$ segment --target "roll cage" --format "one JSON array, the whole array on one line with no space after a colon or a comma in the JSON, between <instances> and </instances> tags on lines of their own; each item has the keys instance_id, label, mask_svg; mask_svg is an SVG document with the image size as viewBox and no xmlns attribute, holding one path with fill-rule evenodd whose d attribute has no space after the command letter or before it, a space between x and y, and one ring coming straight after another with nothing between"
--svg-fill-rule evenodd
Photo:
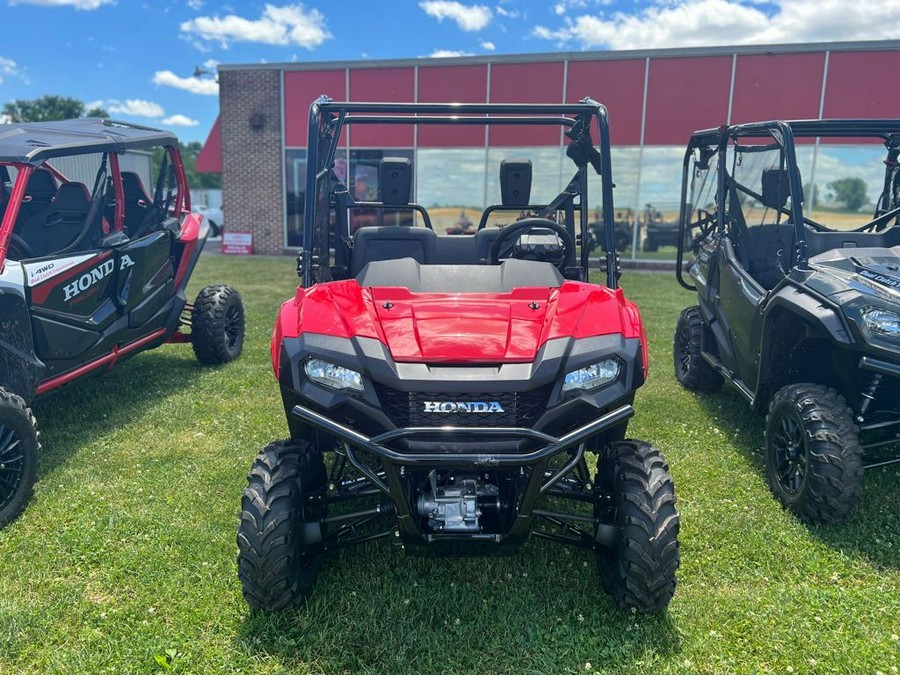
<instances>
[{"instance_id":1,"label":"roll cage","mask_svg":"<svg viewBox=\"0 0 900 676\"><path fill-rule=\"evenodd\" d=\"M70 182L69 178L53 164L55 158L102 154L100 169L90 190L90 202L100 210L96 215L99 222L107 207L113 208L109 220L109 232L122 232L125 216L125 198L119 156L130 150L148 150L158 146L165 149L163 164L160 168L153 194L153 208L166 210L161 219L170 215L178 218L191 211L190 192L176 137L169 132L107 119L89 118L56 122L10 124L0 128L0 180L5 184L0 186L0 270L4 264L22 203L26 200L29 180L37 170L47 170L60 185ZM163 184L168 170L175 182L166 195ZM15 170L15 179L7 189L6 183L10 169Z\"/></svg>"},{"instance_id":2,"label":"roll cage","mask_svg":"<svg viewBox=\"0 0 900 676\"><path fill-rule=\"evenodd\" d=\"M760 149L780 149L782 166L787 175L789 194L801 199L791 199L789 206L774 207L779 214L788 215L794 228L794 248L791 258L792 268L807 269L810 255L807 243L807 226L816 232L829 229L804 215L803 187L796 157L796 139L882 139L886 149L884 186L872 220L855 231L860 232L881 230L893 219L900 219L900 119L826 119L828 120L773 121L727 126L695 132L691 138L685 154L683 167L676 275L680 285L689 290L697 290L684 279L684 250L685 228L700 229L694 241L713 231L724 232L727 224L734 216L724 207L725 196L739 186L730 172L726 162L719 162L716 168L716 210L711 213L701 208L695 209L690 197L694 169L708 169L710 160L716 156L724 158L729 142L735 147L750 151L750 146L741 146L740 139L756 140L770 138L773 143ZM740 184L741 192L761 202L763 196Z\"/></svg>"},{"instance_id":3,"label":"roll cage","mask_svg":"<svg viewBox=\"0 0 900 676\"><path fill-rule=\"evenodd\" d=\"M588 274L589 243L588 164L601 176L602 214L605 236L607 287L616 289L618 276L618 258L616 254L608 116L605 106L587 97L577 104L479 104L457 103L363 103L337 102L322 95L311 105L309 113L306 200L303 219L304 233L303 245L298 255L298 271L303 287L346 276L346 258L352 236L347 214L349 206L359 206L333 170L343 128L355 124L443 125L557 125L564 128L568 142L566 153L577 166L576 173L563 192L548 204L540 205L540 215L545 217L558 211L564 212L572 240L576 239L574 212L578 211L577 230L582 245L579 257L573 256L573 274L586 281ZM599 141L596 147L591 138L592 120L597 122ZM406 205L407 210L425 211L419 205Z\"/></svg>"}]
</instances>

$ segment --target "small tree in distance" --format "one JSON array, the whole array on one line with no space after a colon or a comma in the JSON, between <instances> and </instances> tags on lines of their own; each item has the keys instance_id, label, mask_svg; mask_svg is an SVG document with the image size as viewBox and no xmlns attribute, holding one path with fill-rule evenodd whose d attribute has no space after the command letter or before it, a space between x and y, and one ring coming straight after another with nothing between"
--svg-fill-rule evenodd
<instances>
[{"instance_id":1,"label":"small tree in distance","mask_svg":"<svg viewBox=\"0 0 900 676\"><path fill-rule=\"evenodd\" d=\"M830 182L826 186L831 193L834 201L842 204L849 210L856 211L868 201L866 182L862 179L857 177L846 177Z\"/></svg>"},{"instance_id":2,"label":"small tree in distance","mask_svg":"<svg viewBox=\"0 0 900 676\"><path fill-rule=\"evenodd\" d=\"M56 95L47 95L34 99L18 99L4 104L2 113L11 123L50 121L85 117L109 117L108 113L101 108L97 107L88 110L82 101L75 98Z\"/></svg>"}]
</instances>

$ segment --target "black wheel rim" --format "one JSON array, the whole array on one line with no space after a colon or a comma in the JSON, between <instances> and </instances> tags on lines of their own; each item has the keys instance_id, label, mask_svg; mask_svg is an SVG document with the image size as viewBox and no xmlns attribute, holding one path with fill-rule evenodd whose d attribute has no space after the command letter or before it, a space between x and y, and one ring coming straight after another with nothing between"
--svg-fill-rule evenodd
<instances>
[{"instance_id":1,"label":"black wheel rim","mask_svg":"<svg viewBox=\"0 0 900 676\"><path fill-rule=\"evenodd\" d=\"M7 425L0 425L0 510L12 501L21 484L24 473L24 454L21 448L21 439L14 429Z\"/></svg>"},{"instance_id":2,"label":"black wheel rim","mask_svg":"<svg viewBox=\"0 0 900 676\"><path fill-rule=\"evenodd\" d=\"M225 318L225 333L226 345L229 350L233 350L237 344L241 333L242 317L237 305L232 305L227 308Z\"/></svg>"},{"instance_id":3,"label":"black wheel rim","mask_svg":"<svg viewBox=\"0 0 900 676\"><path fill-rule=\"evenodd\" d=\"M680 328L678 332L678 345L675 352L676 367L678 370L678 375L684 375L689 371L690 367L691 357L689 348L691 341L691 333L689 325L685 323Z\"/></svg>"},{"instance_id":4,"label":"black wheel rim","mask_svg":"<svg viewBox=\"0 0 900 676\"><path fill-rule=\"evenodd\" d=\"M780 417L776 423L772 439L772 471L781 490L788 496L794 496L800 493L804 486L808 469L808 456L805 441L804 429L802 423L795 415L788 414Z\"/></svg>"}]
</instances>

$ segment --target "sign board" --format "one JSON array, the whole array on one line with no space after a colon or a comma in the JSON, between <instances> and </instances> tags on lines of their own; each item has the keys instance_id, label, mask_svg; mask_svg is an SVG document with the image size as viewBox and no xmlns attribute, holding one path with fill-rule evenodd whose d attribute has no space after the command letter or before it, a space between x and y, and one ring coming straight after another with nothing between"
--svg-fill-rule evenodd
<instances>
[{"instance_id":1,"label":"sign board","mask_svg":"<svg viewBox=\"0 0 900 676\"><path fill-rule=\"evenodd\" d=\"M221 254L244 255L249 255L253 253L253 234L248 232L240 232L224 231L222 239Z\"/></svg>"}]
</instances>

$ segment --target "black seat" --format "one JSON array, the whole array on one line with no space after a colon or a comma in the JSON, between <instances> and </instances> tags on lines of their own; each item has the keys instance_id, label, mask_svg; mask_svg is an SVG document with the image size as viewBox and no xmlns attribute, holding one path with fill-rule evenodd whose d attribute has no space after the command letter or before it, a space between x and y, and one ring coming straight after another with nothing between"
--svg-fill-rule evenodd
<instances>
[{"instance_id":1,"label":"black seat","mask_svg":"<svg viewBox=\"0 0 900 676\"><path fill-rule=\"evenodd\" d=\"M33 256L38 257L54 254L74 242L81 232L90 208L90 198L88 190L82 183L72 182L61 185L53 202L46 210L33 216L23 227L21 235L31 249Z\"/></svg>"},{"instance_id":2,"label":"black seat","mask_svg":"<svg viewBox=\"0 0 900 676\"><path fill-rule=\"evenodd\" d=\"M48 169L38 168L33 171L28 180L14 228L14 232L21 235L27 223L33 218L49 209L57 193L57 185L52 173Z\"/></svg>"},{"instance_id":3,"label":"black seat","mask_svg":"<svg viewBox=\"0 0 900 676\"><path fill-rule=\"evenodd\" d=\"M124 217L123 230L130 236L137 232L143 232L149 229L145 224L147 220L155 215L152 200L147 193L139 175L135 172L123 171L121 175L124 198Z\"/></svg>"},{"instance_id":4,"label":"black seat","mask_svg":"<svg viewBox=\"0 0 900 676\"><path fill-rule=\"evenodd\" d=\"M374 261L391 260L408 257L424 264L433 261L436 236L433 231L423 228L414 228L402 226L378 226L362 228L355 233L351 264L350 276L356 276L366 264Z\"/></svg>"}]
</instances>

